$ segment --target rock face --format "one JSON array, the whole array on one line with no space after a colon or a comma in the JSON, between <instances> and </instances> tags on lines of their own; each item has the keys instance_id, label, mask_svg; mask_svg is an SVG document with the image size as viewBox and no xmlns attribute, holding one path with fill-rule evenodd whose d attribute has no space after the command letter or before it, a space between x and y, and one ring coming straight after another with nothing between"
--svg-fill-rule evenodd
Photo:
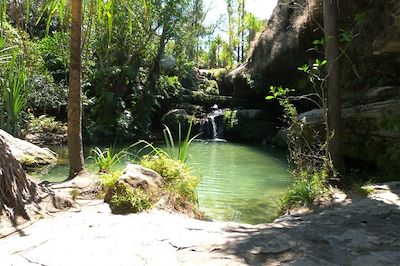
<instances>
[{"instance_id":1,"label":"rock face","mask_svg":"<svg viewBox=\"0 0 400 266\"><path fill-rule=\"evenodd\" d=\"M352 166L366 168L364 164L371 166L374 173L393 176L397 178L400 171L398 164L400 157L399 98L400 92L400 2L396 0L377 1L355 0L339 0L339 23L342 54L341 59L341 86L345 132L343 137L345 141L343 149ZM304 74L296 68L305 64L312 64L317 58L322 59L323 46L314 41L323 39L322 0L305 0L293 1L279 0L277 5L265 29L254 43L248 59L240 66L229 74L233 84L233 95L237 97L255 98L262 99L268 92L268 86L273 85L294 88L297 94L309 94L312 89ZM306 121L313 123L320 123L322 119L319 111L310 111L304 114ZM303 112L316 107L310 103L296 102L299 111Z\"/></svg>"},{"instance_id":2,"label":"rock face","mask_svg":"<svg viewBox=\"0 0 400 266\"><path fill-rule=\"evenodd\" d=\"M352 98L352 106L346 107L342 109L343 128L343 151L345 156L351 160L360 160L368 163L369 170L375 171L379 170L381 174L391 177L396 177L400 171L400 167L398 163L400 159L400 101L398 98L400 91L400 87L377 87L371 89ZM321 126L323 122L322 112L318 109L314 109L299 115L302 120L313 126Z\"/></svg>"},{"instance_id":3,"label":"rock face","mask_svg":"<svg viewBox=\"0 0 400 266\"><path fill-rule=\"evenodd\" d=\"M304 75L296 68L307 63L311 63L320 56L315 50L323 51L322 47L313 44L313 40L321 40L323 34L320 25L323 25L322 18L322 0L305 0L293 1L279 0L277 5L265 29L254 43L247 60L240 66L229 74L233 82L233 95L240 97L253 97L266 94L268 85L281 85L301 90L307 90L307 85ZM400 81L400 15L400 2L396 0L379 1L351 0L342 0L340 4L340 14L339 27L342 31L341 38L348 37L347 41L342 40L341 45L346 52L343 57L342 72L344 93L353 93L360 89L386 85L398 85ZM250 87L249 78L254 81Z\"/></svg>"},{"instance_id":4,"label":"rock face","mask_svg":"<svg viewBox=\"0 0 400 266\"><path fill-rule=\"evenodd\" d=\"M233 109L225 112L224 119L224 131L227 138L230 139L245 141L250 142L266 143L271 141L273 136L277 133L277 125L275 117L271 113L264 110L256 109Z\"/></svg>"},{"instance_id":5,"label":"rock face","mask_svg":"<svg viewBox=\"0 0 400 266\"><path fill-rule=\"evenodd\" d=\"M57 161L57 155L49 149L45 148L41 148L35 145L23 140L16 138L4 131L0 129L0 137L9 147L13 155L22 165L29 166L42 165L51 164L55 164Z\"/></svg>"}]
</instances>

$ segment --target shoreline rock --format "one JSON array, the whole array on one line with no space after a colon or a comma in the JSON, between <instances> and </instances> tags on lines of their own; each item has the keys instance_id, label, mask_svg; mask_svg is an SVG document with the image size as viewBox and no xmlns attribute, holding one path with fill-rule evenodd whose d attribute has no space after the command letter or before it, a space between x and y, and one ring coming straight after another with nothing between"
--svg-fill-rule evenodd
<instances>
[{"instance_id":1,"label":"shoreline rock","mask_svg":"<svg viewBox=\"0 0 400 266\"><path fill-rule=\"evenodd\" d=\"M38 146L18 138L14 137L3 130L0 130L0 137L8 146L10 150L13 155L23 166L30 167L41 165L55 164L57 161L57 154L49 149L47 148L42 148Z\"/></svg>"},{"instance_id":2,"label":"shoreline rock","mask_svg":"<svg viewBox=\"0 0 400 266\"><path fill-rule=\"evenodd\" d=\"M85 208L76 213L66 212L53 218L39 221L23 230L24 237L16 233L0 240L0 255L5 265L131 265L311 265L397 265L400 258L400 230L398 223L400 216L400 182L373 185L374 192L367 197L359 199L349 199L345 203L313 213L305 215L290 215L271 223L253 225L230 222L209 222L192 219L179 215L157 210L138 214L120 215L111 215L107 204L101 204ZM68 252L59 248L67 243L75 243L69 247Z\"/></svg>"}]
</instances>

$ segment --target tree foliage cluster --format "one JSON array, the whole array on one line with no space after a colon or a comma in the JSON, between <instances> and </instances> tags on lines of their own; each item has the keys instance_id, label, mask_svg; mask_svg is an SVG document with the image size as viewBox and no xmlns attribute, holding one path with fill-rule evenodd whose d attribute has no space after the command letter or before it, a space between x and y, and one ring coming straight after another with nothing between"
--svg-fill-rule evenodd
<instances>
[{"instance_id":1,"label":"tree foliage cluster","mask_svg":"<svg viewBox=\"0 0 400 266\"><path fill-rule=\"evenodd\" d=\"M237 64L244 62L251 47L251 42L255 39L257 34L264 28L264 21L259 19L245 9L246 4L246 0L225 0L227 8L227 31L226 29L227 41L220 34L210 39L206 63L209 67L213 68L217 67L232 68Z\"/></svg>"},{"instance_id":2,"label":"tree foliage cluster","mask_svg":"<svg viewBox=\"0 0 400 266\"><path fill-rule=\"evenodd\" d=\"M204 23L206 11L202 0L147 0L101 1L87 0L82 2L82 45L82 67L83 119L84 137L93 141L109 139L132 139L148 137L151 133L156 116L169 108L170 103L176 101L182 89L182 84L195 83L193 68L199 66L220 66L220 55L213 54L219 63L207 59L208 55L205 39L212 36L212 26L206 27ZM7 92L16 79L21 79L18 85L20 98L28 100L22 102L17 113L29 110L36 115L48 114L64 121L67 107L67 89L69 84L71 29L71 5L66 0L36 1L5 1L1 2L1 28L2 48L12 47L11 56L16 57L12 64L1 72L2 84L2 127L17 134L27 115L15 118L6 107ZM18 125L17 129L6 128L7 124ZM6 120L14 119L19 121L10 122ZM235 45L239 48L239 42Z\"/></svg>"}]
</instances>

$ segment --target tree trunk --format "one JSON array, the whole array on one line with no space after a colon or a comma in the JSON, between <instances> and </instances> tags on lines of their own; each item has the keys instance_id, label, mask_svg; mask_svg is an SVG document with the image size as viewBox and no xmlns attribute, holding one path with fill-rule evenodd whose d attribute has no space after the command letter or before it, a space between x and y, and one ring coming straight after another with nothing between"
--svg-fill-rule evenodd
<instances>
[{"instance_id":1,"label":"tree trunk","mask_svg":"<svg viewBox=\"0 0 400 266\"><path fill-rule=\"evenodd\" d=\"M245 43L245 27L244 23L246 10L245 12L245 0L241 0L241 6L242 4L241 11L241 26L240 24L241 30L241 61L239 62L243 63L245 58L245 53L244 49Z\"/></svg>"},{"instance_id":2,"label":"tree trunk","mask_svg":"<svg viewBox=\"0 0 400 266\"><path fill-rule=\"evenodd\" d=\"M22 215L24 218L29 219L27 212L25 210L24 206L35 199L36 193L35 187L27 177L20 163L14 158L6 144L0 138L0 215L3 211L7 210L13 219L18 215Z\"/></svg>"},{"instance_id":3,"label":"tree trunk","mask_svg":"<svg viewBox=\"0 0 400 266\"><path fill-rule=\"evenodd\" d=\"M69 79L68 106L68 117L67 121L68 129L68 145L70 168L69 178L72 179L82 171L84 170L83 150L82 139L82 100L81 96L82 92L81 83L81 42L82 0L72 0L72 17L71 40L71 57Z\"/></svg>"},{"instance_id":4,"label":"tree trunk","mask_svg":"<svg viewBox=\"0 0 400 266\"><path fill-rule=\"evenodd\" d=\"M328 158L331 158L332 166L328 167L330 177L334 177L334 169L338 174L343 173L344 169L344 164L341 151L341 107L340 84L340 70L339 55L338 32L338 0L325 0L323 1L325 48L325 57L327 61L326 65L327 69L326 89L327 93L327 136L328 140L327 151Z\"/></svg>"}]
</instances>

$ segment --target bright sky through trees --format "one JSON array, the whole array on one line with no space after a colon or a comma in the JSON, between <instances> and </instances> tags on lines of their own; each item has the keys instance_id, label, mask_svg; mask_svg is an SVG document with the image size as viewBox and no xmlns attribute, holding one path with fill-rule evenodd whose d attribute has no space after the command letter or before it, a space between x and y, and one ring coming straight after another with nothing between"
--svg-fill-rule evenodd
<instances>
[{"instance_id":1,"label":"bright sky through trees","mask_svg":"<svg viewBox=\"0 0 400 266\"><path fill-rule=\"evenodd\" d=\"M204 0L204 4L206 12L208 9L207 15L205 20L205 24L215 23L221 16L221 15L225 17L222 23L218 28L216 34L220 34L223 38L227 37L224 31L226 31L227 15L227 11L226 0ZM277 3L277 0L246 0L245 5L246 11L253 13L257 18L262 19L268 19L272 13L273 10Z\"/></svg>"},{"instance_id":2,"label":"bright sky through trees","mask_svg":"<svg viewBox=\"0 0 400 266\"><path fill-rule=\"evenodd\" d=\"M261 19L266 19L270 17L275 6L276 6L277 0L246 0L246 11L253 13L257 17ZM204 4L207 11L209 7L209 11L206 18L207 23L211 22L215 22L221 15L225 15L227 13L226 0L204 0Z\"/></svg>"}]
</instances>

